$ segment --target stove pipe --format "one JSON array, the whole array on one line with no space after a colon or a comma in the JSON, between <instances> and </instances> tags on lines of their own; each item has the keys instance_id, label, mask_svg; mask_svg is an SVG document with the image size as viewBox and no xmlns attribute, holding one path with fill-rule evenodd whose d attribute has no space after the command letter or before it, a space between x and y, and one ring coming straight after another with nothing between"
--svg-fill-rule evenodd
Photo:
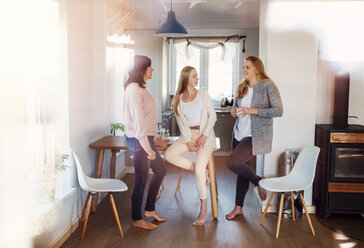
<instances>
[{"instance_id":1,"label":"stove pipe","mask_svg":"<svg viewBox=\"0 0 364 248\"><path fill-rule=\"evenodd\" d=\"M334 91L334 97L333 120L333 126L339 128L346 128L348 125L348 113L349 97L349 93L350 77L349 73L343 73L341 74L336 74L335 76Z\"/></svg>"}]
</instances>

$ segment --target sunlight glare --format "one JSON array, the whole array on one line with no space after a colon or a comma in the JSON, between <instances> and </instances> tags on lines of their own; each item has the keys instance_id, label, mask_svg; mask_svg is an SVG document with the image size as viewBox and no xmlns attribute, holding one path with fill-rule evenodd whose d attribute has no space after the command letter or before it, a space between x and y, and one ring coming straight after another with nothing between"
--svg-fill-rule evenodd
<instances>
[{"instance_id":1,"label":"sunlight glare","mask_svg":"<svg viewBox=\"0 0 364 248\"><path fill-rule=\"evenodd\" d=\"M337 1L305 2L301 1L299 2L276 2L268 4L267 17L267 25L268 29L279 32L290 31L301 31L310 33L315 36L319 43L320 57L327 60L341 62L359 61L364 59L364 51L363 47L364 41L364 32L361 32L364 21L364 2L356 1Z\"/></svg>"}]
</instances>

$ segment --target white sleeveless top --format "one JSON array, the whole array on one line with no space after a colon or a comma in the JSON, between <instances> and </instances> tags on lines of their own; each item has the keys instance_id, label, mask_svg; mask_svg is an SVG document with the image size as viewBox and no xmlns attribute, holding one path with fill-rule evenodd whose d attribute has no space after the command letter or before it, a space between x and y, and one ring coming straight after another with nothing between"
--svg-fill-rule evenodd
<instances>
[{"instance_id":1,"label":"white sleeveless top","mask_svg":"<svg viewBox=\"0 0 364 248\"><path fill-rule=\"evenodd\" d=\"M183 112L183 114L186 119L188 126L195 126L200 125L201 120L201 116L203 108L203 102L201 97L200 94L196 94L196 96L194 100L190 102L186 103L182 101L182 97L181 100L181 108Z\"/></svg>"},{"instance_id":2,"label":"white sleeveless top","mask_svg":"<svg viewBox=\"0 0 364 248\"><path fill-rule=\"evenodd\" d=\"M234 134L234 138L239 141L246 137L250 137L252 136L251 131L251 115L247 115L243 117L238 117L238 122L235 126ZM248 87L248 93L242 98L241 99L237 99L237 107L251 107L251 103L253 94L253 88Z\"/></svg>"}]
</instances>

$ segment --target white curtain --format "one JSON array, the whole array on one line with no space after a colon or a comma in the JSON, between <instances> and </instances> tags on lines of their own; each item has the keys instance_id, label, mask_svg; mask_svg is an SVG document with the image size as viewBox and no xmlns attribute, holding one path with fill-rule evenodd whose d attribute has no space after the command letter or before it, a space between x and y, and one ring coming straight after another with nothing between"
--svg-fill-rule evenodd
<instances>
[{"instance_id":1,"label":"white curtain","mask_svg":"<svg viewBox=\"0 0 364 248\"><path fill-rule=\"evenodd\" d=\"M194 55L194 51L190 48L193 47L197 49L213 49L219 47L221 47L221 55L220 60L224 60L228 58L226 58L227 49L226 42L233 43L239 44L241 37L237 36L232 36L228 37L209 37L193 38L195 37L187 38L173 38L173 42L178 50L181 46L185 47L185 53L184 55L188 58Z\"/></svg>"},{"instance_id":2,"label":"white curtain","mask_svg":"<svg viewBox=\"0 0 364 248\"><path fill-rule=\"evenodd\" d=\"M56 179L64 177L57 171L62 169L61 155L68 143L68 128L67 69L64 46L61 41L62 26L59 17L60 10L58 1L49 0L17 1L5 1L0 4L0 30L1 34L0 51L0 111L1 115L0 130L0 193L5 200L0 207L0 247L32 247L31 236L40 234L40 230L33 222L43 209L56 198Z\"/></svg>"}]
</instances>

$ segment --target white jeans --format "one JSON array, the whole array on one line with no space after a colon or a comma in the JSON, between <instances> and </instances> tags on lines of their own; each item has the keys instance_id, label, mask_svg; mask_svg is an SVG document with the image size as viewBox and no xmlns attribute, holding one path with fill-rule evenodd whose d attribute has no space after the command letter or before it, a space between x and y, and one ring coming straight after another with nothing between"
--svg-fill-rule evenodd
<instances>
[{"instance_id":1,"label":"white jeans","mask_svg":"<svg viewBox=\"0 0 364 248\"><path fill-rule=\"evenodd\" d=\"M207 199L206 178L205 171L211 155L214 149L206 146L202 147L196 152L196 156L195 173L197 190L199 195L200 199ZM185 169L189 169L193 163L191 161L181 156L183 154L189 151L187 145L180 141L176 141L166 150L164 155L166 160L170 163L177 166ZM191 141L194 142L199 138L199 130L195 129L191 129Z\"/></svg>"}]
</instances>

